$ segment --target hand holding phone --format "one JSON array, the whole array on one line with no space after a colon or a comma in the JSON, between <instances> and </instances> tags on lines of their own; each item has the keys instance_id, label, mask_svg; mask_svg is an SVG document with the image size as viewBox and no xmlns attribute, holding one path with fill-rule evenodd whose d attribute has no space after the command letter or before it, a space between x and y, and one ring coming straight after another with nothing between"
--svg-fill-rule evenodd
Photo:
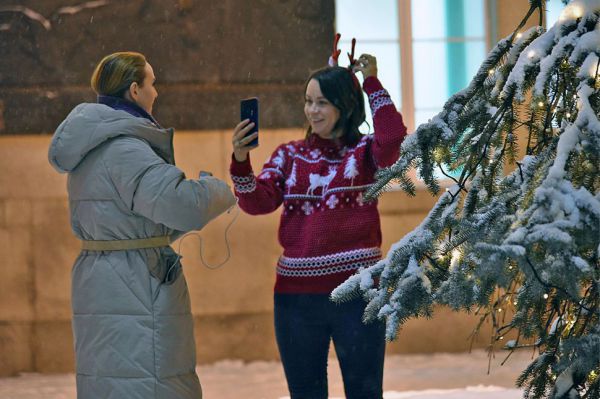
<instances>
[{"instance_id":1,"label":"hand holding phone","mask_svg":"<svg viewBox=\"0 0 600 399\"><path fill-rule=\"evenodd\" d=\"M241 100L240 107L240 119L241 121L249 119L251 123L254 123L254 125L251 129L245 136L249 136L255 133L258 133L259 125L259 115L258 98L254 97L250 98ZM258 144L258 137L257 137L246 145L252 147L259 145Z\"/></svg>"},{"instance_id":2,"label":"hand holding phone","mask_svg":"<svg viewBox=\"0 0 600 399\"><path fill-rule=\"evenodd\" d=\"M258 146L258 99L256 98L241 100L240 111L241 122L235 127L232 140L234 157L238 162L242 162L246 160L249 152Z\"/></svg>"}]
</instances>

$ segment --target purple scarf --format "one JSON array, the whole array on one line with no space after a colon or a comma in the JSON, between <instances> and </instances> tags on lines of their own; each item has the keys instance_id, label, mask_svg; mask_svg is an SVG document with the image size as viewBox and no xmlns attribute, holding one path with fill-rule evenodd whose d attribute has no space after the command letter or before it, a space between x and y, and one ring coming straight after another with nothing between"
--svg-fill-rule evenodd
<instances>
[{"instance_id":1,"label":"purple scarf","mask_svg":"<svg viewBox=\"0 0 600 399\"><path fill-rule=\"evenodd\" d=\"M153 116L148 113L138 105L123 98L111 96L103 95L98 95L97 100L98 103L106 105L116 110L122 110L134 116L139 117L145 118L153 123L156 127L161 128L157 121L155 120Z\"/></svg>"}]
</instances>

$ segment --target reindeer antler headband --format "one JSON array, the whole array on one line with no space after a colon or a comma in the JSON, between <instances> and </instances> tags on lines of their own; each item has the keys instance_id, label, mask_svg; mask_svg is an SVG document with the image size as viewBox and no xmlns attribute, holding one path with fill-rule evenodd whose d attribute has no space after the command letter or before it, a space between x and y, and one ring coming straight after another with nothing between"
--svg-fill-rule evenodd
<instances>
[{"instance_id":1,"label":"reindeer antler headband","mask_svg":"<svg viewBox=\"0 0 600 399\"><path fill-rule=\"evenodd\" d=\"M351 42L351 52L347 53L350 63L347 68L352 77L355 85L360 89L360 84L354 72L353 68L357 61L354 57L355 51L356 40L354 37ZM333 44L333 48L332 53L329 59L328 63L330 67L338 66L338 58L342 51L338 48L338 44L341 37L341 33L336 33Z\"/></svg>"},{"instance_id":2,"label":"reindeer antler headband","mask_svg":"<svg viewBox=\"0 0 600 399\"><path fill-rule=\"evenodd\" d=\"M341 37L341 33L336 33L333 44L333 50L328 62L329 66L338 66L338 61L341 51L338 47L339 41ZM356 40L357 39L353 38L351 43L351 53L347 53L350 63L348 67L351 71L353 66L355 65L357 60L354 58L355 50Z\"/></svg>"}]
</instances>

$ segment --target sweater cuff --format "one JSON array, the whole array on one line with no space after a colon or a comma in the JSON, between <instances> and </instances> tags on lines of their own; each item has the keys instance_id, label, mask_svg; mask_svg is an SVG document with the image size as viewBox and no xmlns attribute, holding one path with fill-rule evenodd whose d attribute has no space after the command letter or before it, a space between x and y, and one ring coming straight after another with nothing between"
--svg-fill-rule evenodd
<instances>
[{"instance_id":1,"label":"sweater cuff","mask_svg":"<svg viewBox=\"0 0 600 399\"><path fill-rule=\"evenodd\" d=\"M253 173L252 164L251 166L250 157L249 153L245 161L240 162L236 160L234 155L232 153L231 159L230 170L230 174L234 176L247 176Z\"/></svg>"},{"instance_id":2,"label":"sweater cuff","mask_svg":"<svg viewBox=\"0 0 600 399\"><path fill-rule=\"evenodd\" d=\"M370 76L365 79L363 83L363 87L364 91L368 94L370 94L383 89L383 87L380 81L379 81L377 77L373 76Z\"/></svg>"}]
</instances>

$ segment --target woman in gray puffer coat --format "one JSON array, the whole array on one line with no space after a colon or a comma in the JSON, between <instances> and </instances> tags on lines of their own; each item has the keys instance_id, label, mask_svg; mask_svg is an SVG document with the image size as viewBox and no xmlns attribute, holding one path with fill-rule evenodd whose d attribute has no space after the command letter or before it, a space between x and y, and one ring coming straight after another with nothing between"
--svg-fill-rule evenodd
<instances>
[{"instance_id":1,"label":"woman in gray puffer coat","mask_svg":"<svg viewBox=\"0 0 600 399\"><path fill-rule=\"evenodd\" d=\"M140 53L116 53L104 58L97 66L92 79L92 86L99 96L98 103L79 104L59 126L53 137L49 151L49 162L61 173L68 173L68 189L72 229L84 246L72 269L72 300L78 399L198 399L202 397L200 384L195 371L195 347L189 295L179 258L168 243L188 231L197 230L235 204L235 199L226 183L209 176L202 176L197 180L189 179L175 166L172 146L173 130L161 128L150 114L157 95L152 67Z\"/></svg>"}]
</instances>

